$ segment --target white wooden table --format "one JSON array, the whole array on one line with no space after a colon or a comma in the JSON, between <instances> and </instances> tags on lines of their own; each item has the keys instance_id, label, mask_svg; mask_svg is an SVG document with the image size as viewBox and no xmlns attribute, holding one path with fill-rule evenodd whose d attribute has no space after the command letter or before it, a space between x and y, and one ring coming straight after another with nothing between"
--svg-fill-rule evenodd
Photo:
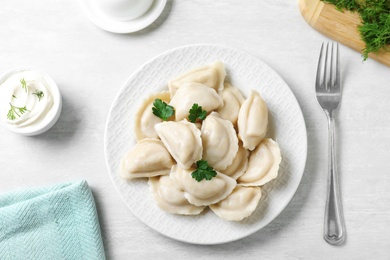
<instances>
[{"instance_id":1,"label":"white wooden table","mask_svg":"<svg viewBox=\"0 0 390 260\"><path fill-rule=\"evenodd\" d=\"M347 242L341 247L330 246L322 239L322 230L326 185L327 149L327 126L325 116L318 106L314 97L314 80L320 44L328 39L309 27L301 16L296 2L283 0L210 1L204 0L169 1L161 17L149 27L137 33L121 35L105 32L91 23L81 10L78 1L44 0L25 1L24 0L2 1L0 11L0 73L20 65L42 69L55 79L63 93L63 112L57 124L48 132L36 137L22 137L0 128L0 192L73 180L86 179L90 185L96 200L107 259L143 259L148 258L206 259L213 258L238 259L366 259L372 257L376 259L390 259L390 253L390 122L389 87L390 69L372 60L363 63L360 54L341 46L342 72L344 95L340 109L337 132L342 194L347 231ZM129 75L145 62L166 50L191 43L215 43L237 48L256 56L276 70L292 89L301 105L306 120L308 135L308 159L303 179L293 199L282 213L270 224L250 237L232 243L213 246L197 246L174 241L150 229L135 217L118 196L108 176L104 158L103 139L106 118L114 96Z\"/></svg>"}]
</instances>

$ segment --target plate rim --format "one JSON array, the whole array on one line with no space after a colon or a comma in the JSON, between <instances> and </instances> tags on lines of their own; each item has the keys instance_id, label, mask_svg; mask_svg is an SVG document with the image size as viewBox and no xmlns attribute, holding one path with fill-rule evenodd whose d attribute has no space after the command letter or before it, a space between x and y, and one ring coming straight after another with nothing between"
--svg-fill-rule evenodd
<instances>
[{"instance_id":1,"label":"plate rim","mask_svg":"<svg viewBox=\"0 0 390 260\"><path fill-rule=\"evenodd\" d=\"M139 221L157 233L175 240L191 244L204 245L212 245L223 244L239 240L250 236L259 231L276 219L291 201L294 197L301 183L305 171L307 160L308 141L307 136L307 129L305 119L300 105L293 91L281 76L273 69L259 58L243 50L219 44L198 43L200 44L192 44L182 45L162 52L145 62L134 71L125 81L117 92L112 102L107 116L104 134L104 152L106 165L111 182L122 201L125 205ZM145 67L161 57L177 51L181 49L189 48L192 47L213 47L235 51L249 56L261 63L270 70L276 74L285 85L292 96L294 101L294 105L298 106L299 117L303 124L303 136L302 140L304 141L304 157L302 161L303 164L300 173L299 180L291 193L291 197L283 203L281 205L274 218L268 220L262 225L247 232L230 239L227 239L216 242L196 242L178 238L161 232L155 229L137 217L137 216L127 204L124 197L120 193L119 187L116 186L113 178L108 160L107 149L107 144L108 140L107 135L109 120L114 109L116 103L124 89L128 86L131 80Z\"/></svg>"}]
</instances>

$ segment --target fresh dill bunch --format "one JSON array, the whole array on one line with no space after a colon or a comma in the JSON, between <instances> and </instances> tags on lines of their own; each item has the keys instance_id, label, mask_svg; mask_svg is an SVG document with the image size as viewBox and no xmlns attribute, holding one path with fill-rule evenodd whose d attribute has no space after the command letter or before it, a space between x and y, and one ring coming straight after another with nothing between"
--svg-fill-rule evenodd
<instances>
[{"instance_id":1,"label":"fresh dill bunch","mask_svg":"<svg viewBox=\"0 0 390 260\"><path fill-rule=\"evenodd\" d=\"M380 0L376 1L372 0L367 0L365 6L361 8L359 12L363 22L358 28L362 38L366 45L365 49L363 51L363 56L365 61L370 53L378 53L379 50L384 49L386 52L390 43L390 10L389 1L385 0Z\"/></svg>"},{"instance_id":2,"label":"fresh dill bunch","mask_svg":"<svg viewBox=\"0 0 390 260\"><path fill-rule=\"evenodd\" d=\"M328 3L335 5L336 9L340 11L346 10L350 11L354 11L357 10L360 6L358 2L360 1L348 0L322 0L323 2Z\"/></svg>"},{"instance_id":3,"label":"fresh dill bunch","mask_svg":"<svg viewBox=\"0 0 390 260\"><path fill-rule=\"evenodd\" d=\"M362 23L358 28L362 39L366 45L362 52L363 60L367 60L369 53L378 53L378 51L382 49L388 51L390 43L390 0L322 0L323 2L333 4L335 5L337 9L341 11L346 10L359 13Z\"/></svg>"}]
</instances>

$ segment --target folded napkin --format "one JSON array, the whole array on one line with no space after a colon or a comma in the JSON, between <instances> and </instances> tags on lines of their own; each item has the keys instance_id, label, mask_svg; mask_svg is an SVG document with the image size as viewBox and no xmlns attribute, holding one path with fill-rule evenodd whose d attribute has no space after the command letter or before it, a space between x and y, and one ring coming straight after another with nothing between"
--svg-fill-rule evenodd
<instances>
[{"instance_id":1,"label":"folded napkin","mask_svg":"<svg viewBox=\"0 0 390 260\"><path fill-rule=\"evenodd\" d=\"M95 204L91 191L86 181L66 183L43 188L37 188L0 195L0 259L98 259L105 259L104 252Z\"/></svg>"}]
</instances>

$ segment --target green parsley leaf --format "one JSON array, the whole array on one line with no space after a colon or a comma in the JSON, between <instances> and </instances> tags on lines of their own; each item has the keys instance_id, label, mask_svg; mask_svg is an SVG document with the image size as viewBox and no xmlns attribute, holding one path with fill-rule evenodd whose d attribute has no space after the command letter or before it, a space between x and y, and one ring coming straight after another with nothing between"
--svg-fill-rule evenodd
<instances>
[{"instance_id":1,"label":"green parsley leaf","mask_svg":"<svg viewBox=\"0 0 390 260\"><path fill-rule=\"evenodd\" d=\"M199 106L196 102L189 111L189 114L188 119L193 123L195 123L197 119L203 120L205 119L207 115L207 111L206 110L202 110L202 106Z\"/></svg>"},{"instance_id":2,"label":"green parsley leaf","mask_svg":"<svg viewBox=\"0 0 390 260\"><path fill-rule=\"evenodd\" d=\"M154 107L152 107L153 114L162 119L165 121L167 121L169 117L173 116L175 113L175 111L173 107L164 102L160 99L156 99L153 103Z\"/></svg>"},{"instance_id":3,"label":"green parsley leaf","mask_svg":"<svg viewBox=\"0 0 390 260\"><path fill-rule=\"evenodd\" d=\"M22 85L22 88L26 90L24 91L27 92L27 84L24 78L23 77L20 81Z\"/></svg>"},{"instance_id":4,"label":"green parsley leaf","mask_svg":"<svg viewBox=\"0 0 390 260\"><path fill-rule=\"evenodd\" d=\"M200 160L196 162L197 168L194 172L191 173L192 178L199 182L203 180L203 179L210 180L217 175L217 173L213 168L209 166L207 161L205 160Z\"/></svg>"},{"instance_id":5,"label":"green parsley leaf","mask_svg":"<svg viewBox=\"0 0 390 260\"><path fill-rule=\"evenodd\" d=\"M38 91L38 89L36 92L32 93L32 95L36 95L38 97L38 101L42 101L40 100L44 97L44 93L42 91Z\"/></svg>"}]
</instances>

